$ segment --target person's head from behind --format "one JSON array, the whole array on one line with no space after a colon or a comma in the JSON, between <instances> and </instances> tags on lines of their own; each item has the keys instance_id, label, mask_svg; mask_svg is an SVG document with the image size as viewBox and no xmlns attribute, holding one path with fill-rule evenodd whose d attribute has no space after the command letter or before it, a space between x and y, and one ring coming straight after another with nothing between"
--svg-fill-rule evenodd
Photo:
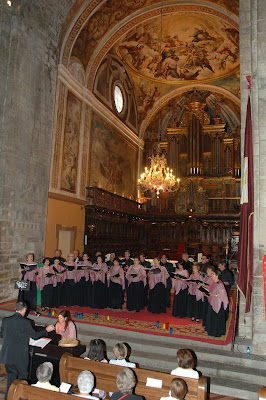
<instances>
[{"instance_id":1,"label":"person's head from behind","mask_svg":"<svg viewBox=\"0 0 266 400\"><path fill-rule=\"evenodd\" d=\"M126 358L127 356L127 348L125 344L121 342L119 343L118 343L114 346L113 350L114 356L115 354L116 359L121 360Z\"/></svg>"},{"instance_id":2,"label":"person's head from behind","mask_svg":"<svg viewBox=\"0 0 266 400\"><path fill-rule=\"evenodd\" d=\"M77 383L79 390L80 394L90 394L94 386L94 382L95 380L93 375L90 371L86 370L83 370L79 375L77 379Z\"/></svg>"},{"instance_id":3,"label":"person's head from behind","mask_svg":"<svg viewBox=\"0 0 266 400\"><path fill-rule=\"evenodd\" d=\"M176 399L184 399L187 393L188 389L186 382L183 379L179 378L174 378L171 383L170 387L171 397L175 398Z\"/></svg>"},{"instance_id":4,"label":"person's head from behind","mask_svg":"<svg viewBox=\"0 0 266 400\"><path fill-rule=\"evenodd\" d=\"M134 388L136 384L136 378L134 373L131 369L127 368L124 369L124 370L120 372L117 376L117 380L116 381L119 392L126 394L132 393Z\"/></svg>"},{"instance_id":5,"label":"person's head from behind","mask_svg":"<svg viewBox=\"0 0 266 400\"><path fill-rule=\"evenodd\" d=\"M194 352L192 350L188 349L179 349L177 352L177 359L178 365L180 368L187 369L192 368L192 369L196 368L196 356Z\"/></svg>"},{"instance_id":6,"label":"person's head from behind","mask_svg":"<svg viewBox=\"0 0 266 400\"><path fill-rule=\"evenodd\" d=\"M51 362L45 362L38 366L38 367L36 371L37 380L40 382L45 383L43 382L48 382L51 380L53 372L53 366Z\"/></svg>"},{"instance_id":7,"label":"person's head from behind","mask_svg":"<svg viewBox=\"0 0 266 400\"><path fill-rule=\"evenodd\" d=\"M100 339L94 339L90 341L90 345L88 354L88 358L93 361L102 361L105 357L105 350L106 346L104 341Z\"/></svg>"},{"instance_id":8,"label":"person's head from behind","mask_svg":"<svg viewBox=\"0 0 266 400\"><path fill-rule=\"evenodd\" d=\"M27 303L23 301L18 301L15 305L15 309L17 313L19 313L23 316L24 316L27 310Z\"/></svg>"}]
</instances>

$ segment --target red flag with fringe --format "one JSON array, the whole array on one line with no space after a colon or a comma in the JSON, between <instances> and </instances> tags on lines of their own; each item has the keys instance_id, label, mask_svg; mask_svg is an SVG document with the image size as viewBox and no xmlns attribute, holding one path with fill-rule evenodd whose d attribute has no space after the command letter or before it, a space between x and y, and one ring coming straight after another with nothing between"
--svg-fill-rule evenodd
<instances>
[{"instance_id":1,"label":"red flag with fringe","mask_svg":"<svg viewBox=\"0 0 266 400\"><path fill-rule=\"evenodd\" d=\"M252 133L252 127L251 108L250 95L248 98L246 118L245 134L244 153L243 168L241 172L241 191L240 214L240 231L238 251L238 269L239 273L238 282L238 287L245 297L246 303L245 311L246 313L250 311L252 287L253 275L253 225L254 203L253 178L253 156Z\"/></svg>"}]
</instances>

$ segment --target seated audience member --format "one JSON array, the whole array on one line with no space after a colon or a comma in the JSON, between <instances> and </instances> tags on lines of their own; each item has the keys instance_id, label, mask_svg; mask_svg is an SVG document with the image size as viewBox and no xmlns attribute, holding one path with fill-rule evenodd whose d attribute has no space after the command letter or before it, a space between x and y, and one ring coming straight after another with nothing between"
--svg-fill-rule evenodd
<instances>
[{"instance_id":1,"label":"seated audience member","mask_svg":"<svg viewBox=\"0 0 266 400\"><path fill-rule=\"evenodd\" d=\"M105 357L105 353L106 345L104 341L100 339L94 339L90 341L90 345L88 353L88 356L84 358L88 360L103 362L106 363L108 363L107 359Z\"/></svg>"},{"instance_id":2,"label":"seated audience member","mask_svg":"<svg viewBox=\"0 0 266 400\"><path fill-rule=\"evenodd\" d=\"M94 339L90 341L90 345L88 353L88 357L83 358L87 360L102 362L105 363L109 363L105 357L106 349L106 345L104 341L100 339ZM100 398L105 398L106 396L106 392L98 388L96 388L93 393L93 394L97 394Z\"/></svg>"},{"instance_id":3,"label":"seated audience member","mask_svg":"<svg viewBox=\"0 0 266 400\"><path fill-rule=\"evenodd\" d=\"M55 326L55 329L56 333L61 335L61 339L66 339L64 338L72 339L76 339L76 329L74 324L71 320L71 316L69 310L63 310L59 313L58 317L58 321Z\"/></svg>"},{"instance_id":4,"label":"seated audience member","mask_svg":"<svg viewBox=\"0 0 266 400\"><path fill-rule=\"evenodd\" d=\"M136 378L134 373L131 369L127 368L126 368L118 374L116 382L117 386L119 392L113 393L110 399L114 400L118 400L121 398L125 398L128 400L140 400L144 399L140 396L138 396L133 394L133 391L136 385Z\"/></svg>"},{"instance_id":5,"label":"seated audience member","mask_svg":"<svg viewBox=\"0 0 266 400\"><path fill-rule=\"evenodd\" d=\"M111 364L113 364L127 367L132 368L136 368L136 364L128 361L126 359L128 354L127 347L124 343L118 343L114 346L113 351L113 352L116 358L115 360L113 359L108 362Z\"/></svg>"},{"instance_id":6,"label":"seated audience member","mask_svg":"<svg viewBox=\"0 0 266 400\"><path fill-rule=\"evenodd\" d=\"M170 393L169 391L170 396L168 397L161 397L161 399L159 400L173 400L177 399L180 400L184 400L188 390L186 382L182 379L178 378L174 378L171 383L170 388Z\"/></svg>"},{"instance_id":7,"label":"seated audience member","mask_svg":"<svg viewBox=\"0 0 266 400\"><path fill-rule=\"evenodd\" d=\"M199 372L195 370L196 366L196 356L194 352L192 350L188 349L181 349L177 351L177 357L178 367L175 369L171 371L171 375L176 375L182 377L192 378L197 379L199 378Z\"/></svg>"},{"instance_id":8,"label":"seated audience member","mask_svg":"<svg viewBox=\"0 0 266 400\"><path fill-rule=\"evenodd\" d=\"M83 370L79 375L77 379L77 383L79 391L79 393L77 394L75 394L75 396L84 398L93 399L98 399L98 398L91 395L90 394L94 386L94 382L95 380L93 375L90 371L86 370Z\"/></svg>"},{"instance_id":9,"label":"seated audience member","mask_svg":"<svg viewBox=\"0 0 266 400\"><path fill-rule=\"evenodd\" d=\"M59 388L53 385L49 382L51 380L53 372L53 366L51 362L45 362L41 364L37 367L36 374L38 380L37 383L32 385L33 386L41 388L59 392Z\"/></svg>"}]
</instances>

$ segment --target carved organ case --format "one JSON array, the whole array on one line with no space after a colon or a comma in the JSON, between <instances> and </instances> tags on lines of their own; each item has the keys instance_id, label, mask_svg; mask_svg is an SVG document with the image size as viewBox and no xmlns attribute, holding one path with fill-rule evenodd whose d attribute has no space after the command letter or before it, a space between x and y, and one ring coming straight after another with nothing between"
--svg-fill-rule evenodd
<instances>
[{"instance_id":1,"label":"carved organ case","mask_svg":"<svg viewBox=\"0 0 266 400\"><path fill-rule=\"evenodd\" d=\"M237 131L230 135L227 131L227 126L219 115L210 116L207 112L205 99L195 90L188 97L187 101L183 108L182 115L176 127L167 128L167 146L163 143L168 155L168 164L173 170L176 176L181 177L181 186L176 198L175 213L186 213L190 212L202 214L213 213L238 213L239 207L240 155L240 145L239 132Z\"/></svg>"}]
</instances>

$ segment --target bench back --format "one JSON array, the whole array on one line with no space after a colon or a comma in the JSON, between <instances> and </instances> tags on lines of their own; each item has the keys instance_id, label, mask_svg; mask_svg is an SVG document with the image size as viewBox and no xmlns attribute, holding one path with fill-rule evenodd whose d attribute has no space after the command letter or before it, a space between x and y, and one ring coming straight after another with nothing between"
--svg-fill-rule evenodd
<instances>
[{"instance_id":1,"label":"bench back","mask_svg":"<svg viewBox=\"0 0 266 400\"><path fill-rule=\"evenodd\" d=\"M67 394L57 392L53 391L47 391L49 390L28 385L27 381L21 380L15 380L10 387L8 394L7 400L21 400L19 399L28 400L47 400L48 397L54 400L69 400L69 395Z\"/></svg>"},{"instance_id":2,"label":"bench back","mask_svg":"<svg viewBox=\"0 0 266 400\"><path fill-rule=\"evenodd\" d=\"M80 372L84 370L88 370L92 372L96 380L96 388L109 392L117 392L116 379L118 373L122 371L125 367L87 360L81 358L73 357L70 353L65 353L61 358L59 367L60 373L60 381L69 383L75 385L77 384L77 378ZM175 376L160 372L137 368L134 371L137 377L137 384L135 390L135 394L145 397L146 400L158 399L169 396L169 390L171 381L175 378ZM207 396L207 379L203 377L198 378L200 379L182 378L186 381L188 388L188 393L185 400L206 400ZM161 389L146 386L147 377L162 380L162 387Z\"/></svg>"}]
</instances>

